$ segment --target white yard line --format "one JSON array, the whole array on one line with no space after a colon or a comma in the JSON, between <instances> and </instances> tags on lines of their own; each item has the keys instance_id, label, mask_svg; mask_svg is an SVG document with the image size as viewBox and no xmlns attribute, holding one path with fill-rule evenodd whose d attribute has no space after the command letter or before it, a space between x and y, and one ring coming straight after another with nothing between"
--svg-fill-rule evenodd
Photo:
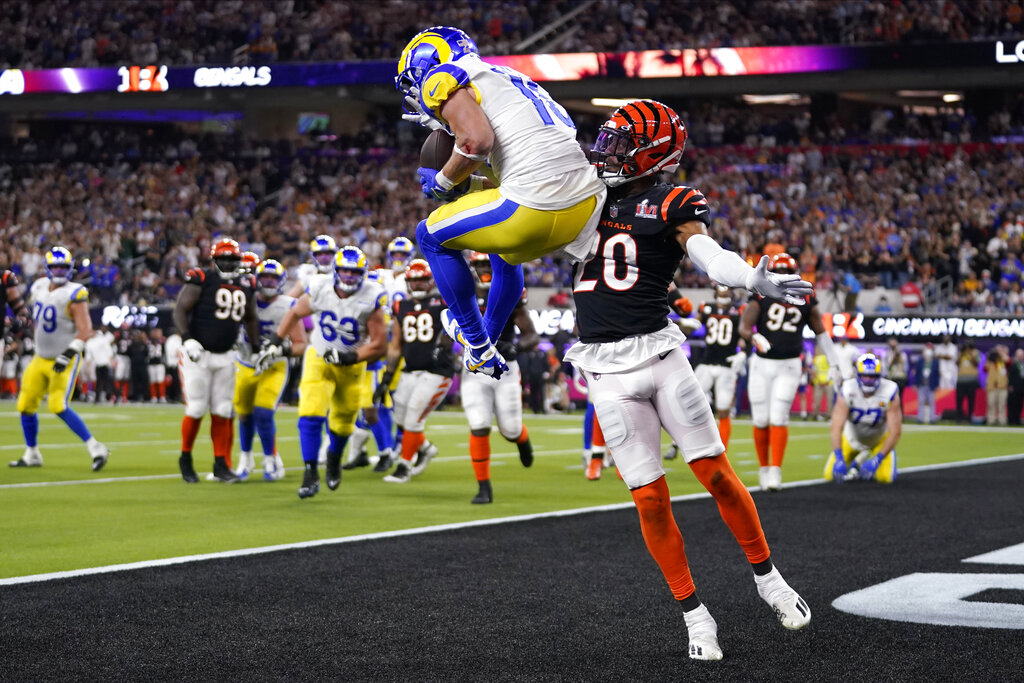
<instances>
[{"instance_id":1,"label":"white yard line","mask_svg":"<svg viewBox=\"0 0 1024 683\"><path fill-rule=\"evenodd\" d=\"M227 559L264 554L287 550L311 548L439 532L522 522L527 521L575 516L589 513L627 509L633 507L633 503L629 502L509 517L444 524L394 531L242 549L72 570L0 579L0 586L6 586L42 582L118 572L169 566L219 559ZM930 471L1019 460L1024 459L1024 453L958 462L903 468L900 473ZM820 479L784 483L782 488L793 488L826 484L835 485ZM708 492L672 497L673 503L710 497Z\"/></svg>"}]
</instances>

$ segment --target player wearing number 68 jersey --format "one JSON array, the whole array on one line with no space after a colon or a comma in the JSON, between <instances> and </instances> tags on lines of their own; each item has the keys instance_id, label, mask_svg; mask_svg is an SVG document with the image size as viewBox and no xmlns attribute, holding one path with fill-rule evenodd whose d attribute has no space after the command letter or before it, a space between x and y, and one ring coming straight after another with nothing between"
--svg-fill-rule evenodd
<instances>
[{"instance_id":1,"label":"player wearing number 68 jersey","mask_svg":"<svg viewBox=\"0 0 1024 683\"><path fill-rule=\"evenodd\" d=\"M50 411L58 416L86 445L91 458L93 471L98 471L104 466L109 455L108 449L94 438L80 417L69 405L86 342L94 333L88 309L88 293L84 286L69 281L75 269L70 251L58 245L45 253L46 276L35 281L29 291L35 325L34 341L35 353L24 372L17 401L26 447L25 453L20 459L9 463L11 467L40 466L44 463L38 445L38 408L46 396Z\"/></svg>"},{"instance_id":2,"label":"player wearing number 68 jersey","mask_svg":"<svg viewBox=\"0 0 1024 683\"><path fill-rule=\"evenodd\" d=\"M305 468L303 481L297 493L301 499L316 495L319 490L318 454L325 422L329 433L326 477L328 488L335 490L341 481L341 455L354 428L356 415L364 401L364 374L367 362L380 358L387 349L386 319L387 293L379 283L367 280L366 255L355 246L343 246L336 255L334 273L330 275L317 275L312 278L306 291L286 313L276 331L268 340L256 361L257 372L291 350L286 341L295 325L309 315L313 321L313 330L305 354L299 390L298 425L301 452Z\"/></svg>"},{"instance_id":3,"label":"player wearing number 68 jersey","mask_svg":"<svg viewBox=\"0 0 1024 683\"><path fill-rule=\"evenodd\" d=\"M899 388L895 382L881 377L882 363L876 355L868 353L859 357L856 363L856 377L843 382L832 414L831 441L833 452L825 466L824 479L840 482L856 479L874 480L883 483L892 483L897 475L895 447L901 435L902 427L902 415Z\"/></svg>"},{"instance_id":4,"label":"player wearing number 68 jersey","mask_svg":"<svg viewBox=\"0 0 1024 683\"><path fill-rule=\"evenodd\" d=\"M780 490L782 481L782 464L788 439L788 422L802 373L803 331L805 324L814 332L816 343L828 360L831 375L836 385L843 372L852 373L843 369L836 349L824 326L815 298L812 293L799 303L758 296L750 300L742 315L739 334L751 343L756 352L749 364L748 395L750 400L755 448L759 461L759 484L762 490ZM781 275L791 275L797 272L797 262L788 253L778 253L769 261L769 271Z\"/></svg>"}]
</instances>

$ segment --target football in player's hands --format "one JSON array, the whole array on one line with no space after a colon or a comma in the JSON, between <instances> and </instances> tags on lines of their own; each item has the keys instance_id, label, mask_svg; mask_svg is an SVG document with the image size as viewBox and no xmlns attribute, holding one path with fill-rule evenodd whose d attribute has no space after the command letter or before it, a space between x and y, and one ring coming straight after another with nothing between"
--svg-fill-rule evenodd
<instances>
[{"instance_id":1,"label":"football in player's hands","mask_svg":"<svg viewBox=\"0 0 1024 683\"><path fill-rule=\"evenodd\" d=\"M455 143L455 138L443 130L434 130L428 136L423 144L420 154L420 167L436 170L441 170L452 154Z\"/></svg>"}]
</instances>

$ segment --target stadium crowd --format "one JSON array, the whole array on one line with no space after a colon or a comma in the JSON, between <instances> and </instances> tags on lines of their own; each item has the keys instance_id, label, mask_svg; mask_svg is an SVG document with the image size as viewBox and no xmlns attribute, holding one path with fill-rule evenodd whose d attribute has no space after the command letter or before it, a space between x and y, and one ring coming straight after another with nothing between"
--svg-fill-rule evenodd
<instances>
[{"instance_id":1,"label":"stadium crowd","mask_svg":"<svg viewBox=\"0 0 1024 683\"><path fill-rule=\"evenodd\" d=\"M290 61L379 60L395 59L408 38L425 25L458 25L474 36L483 54L508 54L529 35L583 5L579 0L498 2L478 0L388 0L372 3L349 0L187 0L179 2L140 0L102 0L86 3L63 0L44 4L18 0L3 3L0 31L6 38L0 46L0 67L37 68L139 64L265 63ZM559 51L611 51L771 45L936 42L1021 38L1024 34L1024 10L1016 0L904 0L895 3L876 0L741 0L689 2L683 11L678 3L656 0L621 2L601 0L587 6L565 30L572 32L558 46ZM547 43L542 40L525 49L534 51Z\"/></svg>"}]
</instances>

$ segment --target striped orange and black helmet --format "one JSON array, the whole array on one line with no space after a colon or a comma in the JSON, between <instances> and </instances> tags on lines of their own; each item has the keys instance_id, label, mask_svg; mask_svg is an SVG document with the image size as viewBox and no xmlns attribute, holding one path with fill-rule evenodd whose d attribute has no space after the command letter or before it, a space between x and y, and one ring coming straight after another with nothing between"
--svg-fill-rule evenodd
<instances>
[{"instance_id":1,"label":"striped orange and black helmet","mask_svg":"<svg viewBox=\"0 0 1024 683\"><path fill-rule=\"evenodd\" d=\"M616 110L602 126L597 139L590 153L590 162L597 167L598 174L606 184L612 187L663 171L671 172L677 169L686 143L687 131L678 114L665 104L651 100L636 100Z\"/></svg>"},{"instance_id":2,"label":"striped orange and black helmet","mask_svg":"<svg viewBox=\"0 0 1024 683\"><path fill-rule=\"evenodd\" d=\"M769 261L768 270L775 273L784 274L793 274L797 273L798 268L796 260L792 256L784 252L773 255Z\"/></svg>"}]
</instances>

